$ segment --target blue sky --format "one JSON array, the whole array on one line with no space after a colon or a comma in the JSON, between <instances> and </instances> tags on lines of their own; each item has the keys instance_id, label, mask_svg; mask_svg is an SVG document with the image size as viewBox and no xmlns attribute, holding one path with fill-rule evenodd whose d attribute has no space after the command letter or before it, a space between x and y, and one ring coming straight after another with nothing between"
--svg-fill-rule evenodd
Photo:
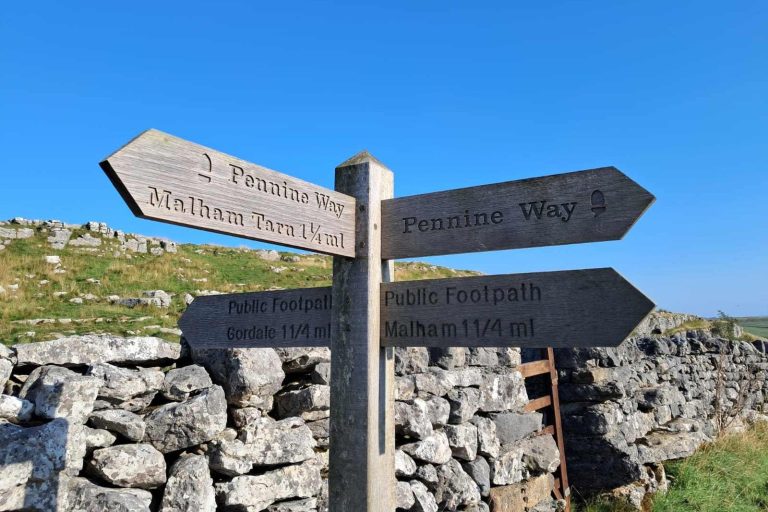
<instances>
[{"instance_id":1,"label":"blue sky","mask_svg":"<svg viewBox=\"0 0 768 512\"><path fill-rule=\"evenodd\" d=\"M768 315L768 3L761 1L707 2L497 2L393 1L364 5L359 2L184 2L12 2L4 5L0 21L0 217L56 218L71 222L101 220L125 230L180 240L260 247L267 245L134 218L98 167L98 161L150 126L332 189L334 165L366 148L395 171L397 196L614 165L656 195L657 202L622 241L427 258L437 264L502 273L613 266L663 308L709 315L721 309L733 315Z\"/></svg>"}]
</instances>

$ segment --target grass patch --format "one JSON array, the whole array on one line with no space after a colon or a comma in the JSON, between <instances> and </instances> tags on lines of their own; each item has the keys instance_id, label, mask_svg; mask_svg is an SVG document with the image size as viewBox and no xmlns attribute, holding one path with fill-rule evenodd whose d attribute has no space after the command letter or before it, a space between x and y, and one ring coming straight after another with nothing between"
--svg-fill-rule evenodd
<instances>
[{"instance_id":1,"label":"grass patch","mask_svg":"<svg viewBox=\"0 0 768 512\"><path fill-rule=\"evenodd\" d=\"M768 339L768 317L741 317L736 319L737 323L747 332L753 335L766 339Z\"/></svg>"},{"instance_id":2,"label":"grass patch","mask_svg":"<svg viewBox=\"0 0 768 512\"><path fill-rule=\"evenodd\" d=\"M701 449L690 458L669 464L666 469L668 475L672 477L673 483L668 493L654 499L653 512L678 512L682 511L703 512L755 512L768 510L768 425L762 424L744 433L726 436L718 441Z\"/></svg>"},{"instance_id":3,"label":"grass patch","mask_svg":"<svg viewBox=\"0 0 768 512\"><path fill-rule=\"evenodd\" d=\"M175 328L179 317L186 307L183 298L186 293L197 295L196 291L211 290L226 293L329 286L332 278L332 258L323 255L280 252L281 260L268 262L249 249L187 244L179 246L177 252L158 255L120 252L120 241L94 233L89 234L102 240L101 245L93 248L68 245L64 250L53 250L45 239L49 234L42 228L36 228L35 236L27 239L12 240L0 254L0 284L7 292L0 295L0 342L7 345L23 342L45 340L64 335L91 333L112 333L122 335L158 335L169 340L178 340L178 336L159 330ZM396 263L396 280L406 280L477 275L476 272L454 270L416 262ZM106 297L114 294L122 298L141 296L143 291L161 289L175 296L169 309L149 307L132 309L110 304ZM55 266L44 262L46 255L59 255L65 273L57 273ZM33 325L18 322L32 319L46 319L55 321ZM88 294L95 297L75 305L70 300ZM75 230L72 240L85 231Z\"/></svg>"}]
</instances>

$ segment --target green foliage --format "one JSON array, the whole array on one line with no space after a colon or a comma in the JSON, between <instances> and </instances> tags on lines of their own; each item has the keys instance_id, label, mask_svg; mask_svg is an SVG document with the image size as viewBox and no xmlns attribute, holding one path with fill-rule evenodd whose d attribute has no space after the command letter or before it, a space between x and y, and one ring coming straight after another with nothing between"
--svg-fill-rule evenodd
<instances>
[{"instance_id":1,"label":"green foliage","mask_svg":"<svg viewBox=\"0 0 768 512\"><path fill-rule=\"evenodd\" d=\"M712 329L714 333L726 339L732 340L737 338L736 333L736 320L722 311L718 311L718 320L714 321L713 324Z\"/></svg>"},{"instance_id":2,"label":"green foliage","mask_svg":"<svg viewBox=\"0 0 768 512\"><path fill-rule=\"evenodd\" d=\"M728 436L701 450L691 457L668 465L667 472L673 479L673 484L668 494L655 498L653 512L678 512L682 511L703 512L755 512L768 510L768 426L762 425L742 434Z\"/></svg>"}]
</instances>

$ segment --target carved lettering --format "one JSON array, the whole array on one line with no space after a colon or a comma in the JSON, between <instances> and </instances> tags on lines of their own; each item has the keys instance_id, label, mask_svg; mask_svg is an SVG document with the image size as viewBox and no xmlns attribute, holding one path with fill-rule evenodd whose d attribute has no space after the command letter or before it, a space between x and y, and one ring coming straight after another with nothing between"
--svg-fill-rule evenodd
<instances>
[{"instance_id":1,"label":"carved lettering","mask_svg":"<svg viewBox=\"0 0 768 512\"><path fill-rule=\"evenodd\" d=\"M471 212L466 209L462 215L457 215L427 219L414 217L404 217L401 219L403 223L403 234L407 234L417 232L440 231L446 229L450 229L473 228L501 224L503 220L504 213L500 211L486 212Z\"/></svg>"},{"instance_id":2,"label":"carved lettering","mask_svg":"<svg viewBox=\"0 0 768 512\"><path fill-rule=\"evenodd\" d=\"M530 220L532 216L539 220L544 216L551 218L559 218L564 222L568 222L575 210L577 202L561 203L560 204L550 203L546 200L525 203L519 203L525 220Z\"/></svg>"}]
</instances>

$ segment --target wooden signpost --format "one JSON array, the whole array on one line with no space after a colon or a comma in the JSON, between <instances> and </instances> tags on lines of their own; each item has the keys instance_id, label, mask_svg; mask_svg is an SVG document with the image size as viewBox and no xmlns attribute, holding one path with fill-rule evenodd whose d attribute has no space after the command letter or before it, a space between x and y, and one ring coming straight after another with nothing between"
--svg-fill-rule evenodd
<instances>
[{"instance_id":1,"label":"wooden signpost","mask_svg":"<svg viewBox=\"0 0 768 512\"><path fill-rule=\"evenodd\" d=\"M331 346L331 318L332 296L330 287L314 288L203 296L197 297L182 315L179 325L186 339L191 345L201 348L225 348L235 346L259 346L286 347Z\"/></svg>"},{"instance_id":2,"label":"wooden signpost","mask_svg":"<svg viewBox=\"0 0 768 512\"><path fill-rule=\"evenodd\" d=\"M433 255L569 244L621 239L654 200L653 196L614 167L602 168L392 199L383 202L382 249L384 258L403 258Z\"/></svg>"},{"instance_id":3,"label":"wooden signpost","mask_svg":"<svg viewBox=\"0 0 768 512\"><path fill-rule=\"evenodd\" d=\"M471 347L475 346L559 347L617 346L654 309L654 304L611 268L456 278L392 283L381 286L382 312L381 343L385 346Z\"/></svg>"},{"instance_id":4,"label":"wooden signpost","mask_svg":"<svg viewBox=\"0 0 768 512\"><path fill-rule=\"evenodd\" d=\"M100 165L136 216L145 218L335 255L354 256L354 198L172 136L156 130L147 130L104 160Z\"/></svg>"},{"instance_id":5,"label":"wooden signpost","mask_svg":"<svg viewBox=\"0 0 768 512\"><path fill-rule=\"evenodd\" d=\"M654 304L612 268L454 278L404 282L382 283L380 291L380 338L382 346L470 347L483 346L498 347L511 346L531 348L562 347L616 346L628 336L636 325L652 311ZM331 346L332 287L206 296L197 298L181 316L180 326L188 343L203 348L242 346Z\"/></svg>"},{"instance_id":6,"label":"wooden signpost","mask_svg":"<svg viewBox=\"0 0 768 512\"><path fill-rule=\"evenodd\" d=\"M655 198L613 167L393 199L393 173L368 153L360 153L336 168L336 191L331 191L154 130L149 129L100 164L132 210L138 216L335 255L332 287L197 297L179 322L185 337L195 347L275 347L326 345L331 347L331 389L329 507L332 512L391 512L395 509L394 440L394 346L560 346L617 346L653 308L652 303L611 268L392 283L394 258L601 241L621 238Z\"/></svg>"}]
</instances>

